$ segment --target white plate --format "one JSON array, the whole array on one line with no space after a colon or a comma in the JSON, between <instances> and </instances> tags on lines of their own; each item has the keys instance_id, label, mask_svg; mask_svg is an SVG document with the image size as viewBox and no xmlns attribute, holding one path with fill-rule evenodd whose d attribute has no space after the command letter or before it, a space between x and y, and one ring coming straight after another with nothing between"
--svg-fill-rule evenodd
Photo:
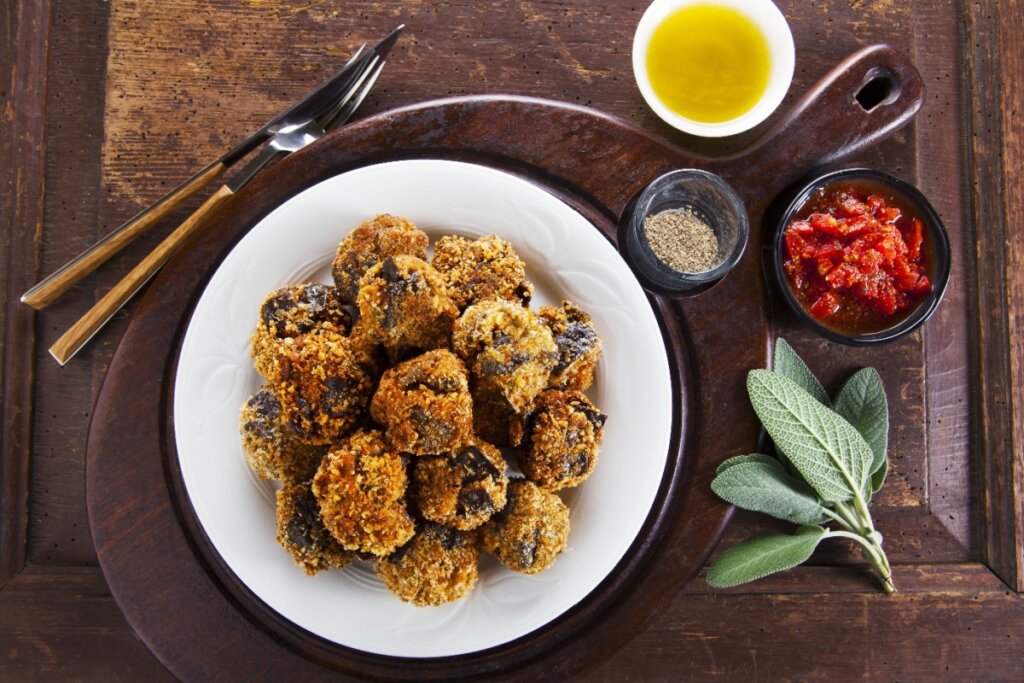
<instances>
[{"instance_id":1,"label":"white plate","mask_svg":"<svg viewBox=\"0 0 1024 683\"><path fill-rule=\"evenodd\" d=\"M367 652L408 657L455 656L503 644L543 626L579 602L613 570L636 536L652 505L665 467L671 427L671 392L669 370L659 325L640 286L611 244L582 216L540 188L514 176L476 165L436 160L408 160L365 167L328 179L288 200L257 224L225 258L198 302L184 340L175 381L174 428L181 471L191 503L209 539L233 572L264 602L292 622L328 640ZM376 214L385 212L408 217L434 239L443 234L483 235L494 233L510 241L527 264L527 274L537 287L533 308L569 297L592 315L605 349L590 396L609 417L597 467L586 483L563 496L572 509L569 546L551 569L534 577L513 573L482 554L480 582L467 598L438 608L414 608L391 596L366 562L308 578L276 543L273 487L253 477L243 457L238 430L239 408L261 383L249 357L250 339L263 296L284 284L327 279L335 247L348 230Z\"/></svg>"}]
</instances>

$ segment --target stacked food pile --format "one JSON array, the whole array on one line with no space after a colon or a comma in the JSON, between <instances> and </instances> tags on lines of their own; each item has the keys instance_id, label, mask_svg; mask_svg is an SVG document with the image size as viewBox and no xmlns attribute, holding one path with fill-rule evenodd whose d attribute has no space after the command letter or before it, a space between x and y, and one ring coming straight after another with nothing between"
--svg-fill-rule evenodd
<instances>
[{"instance_id":1,"label":"stacked food pile","mask_svg":"<svg viewBox=\"0 0 1024 683\"><path fill-rule=\"evenodd\" d=\"M277 539L307 573L346 566L356 557L373 562L378 575L397 597L417 605L438 605L465 596L476 582L479 546L494 554L507 568L530 575L550 567L567 545L570 512L555 491L580 484L593 472L606 418L583 393L591 385L602 346L588 315L570 302L529 310L533 287L526 277L524 264L509 243L494 236L470 240L455 235L439 238L427 263L428 236L406 219L382 214L356 228L340 244L332 269L334 285L301 284L274 291L262 303L252 345L255 365L267 384L242 407L241 431L247 459L258 476L283 483L277 494ZM510 461L521 473L510 476Z\"/></svg>"}]
</instances>

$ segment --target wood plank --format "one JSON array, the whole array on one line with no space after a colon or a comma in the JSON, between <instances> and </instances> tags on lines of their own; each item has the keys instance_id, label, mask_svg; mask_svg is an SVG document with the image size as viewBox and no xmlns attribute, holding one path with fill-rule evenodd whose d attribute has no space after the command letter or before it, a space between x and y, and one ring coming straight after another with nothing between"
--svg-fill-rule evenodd
<instances>
[{"instance_id":1,"label":"wood plank","mask_svg":"<svg viewBox=\"0 0 1024 683\"><path fill-rule=\"evenodd\" d=\"M1019 38L1024 30L1024 1L1010 0L999 8L1001 39L999 60L1001 80L1001 111L1003 115L1001 130L1003 169L1012 169L1011 173L1003 176L1003 210L1006 221L1006 267L1005 274L1007 285L1006 317L1008 321L1009 340L1005 350L1009 357L1011 373L1010 378L1011 434L1012 472L1012 503L1016 565L1015 586L1018 591L1024 591L1024 245L1024 179L1019 172L1024 166L1024 136L1020 119L1024 112L1024 56L1020 50Z\"/></svg>"},{"instance_id":2,"label":"wood plank","mask_svg":"<svg viewBox=\"0 0 1024 683\"><path fill-rule=\"evenodd\" d=\"M873 677L885 680L1010 680L1021 671L1019 657L1024 641L1018 625L1024 616L1024 602L979 565L934 565L913 567L915 581L890 599L853 582L831 587L829 596L802 589L808 584L832 584L831 569L806 567L779 577L780 582L753 584L769 590L706 591L696 581L673 601L663 617L654 621L647 631L585 678L594 681L649 680L807 680L826 677L842 680ZM30 566L0 593L0 678L7 680L174 680L133 635L108 593L98 568L44 567ZM830 633L827 645L814 649L815 659L793 656L821 638L821 633Z\"/></svg>"},{"instance_id":3,"label":"wood plank","mask_svg":"<svg viewBox=\"0 0 1024 683\"><path fill-rule=\"evenodd\" d=\"M53 8L47 86L47 110L52 121L46 132L47 162L43 236L38 246L41 273L50 273L92 243L103 228L97 221L101 194L100 161L103 125L104 78L107 3L58 2ZM89 277L54 304L36 315L38 340L35 356L35 393L33 405L32 458L28 558L31 563L96 564L96 555L89 536L84 497L85 447L97 379L88 361L60 368L47 353L48 346L85 311L95 294L97 278ZM94 361L103 363L102 353Z\"/></svg>"},{"instance_id":4,"label":"wood plank","mask_svg":"<svg viewBox=\"0 0 1024 683\"><path fill-rule=\"evenodd\" d=\"M964 559L980 557L971 500L970 459L963 456L971 450L970 400L963 388L971 384L970 354L966 342L972 313L968 308L968 269L965 264L973 250L972 224L966 215L965 199L970 192L964 165L966 142L963 133L964 108L950 105L962 101L970 85L944 52L935 50L935 36L944 35L961 46L960 26L963 9L959 0L950 0L915 4L914 59L926 81L927 99L918 118L915 145L917 150L918 185L943 219L953 245L950 283L942 303L924 330L926 374L926 407L927 497L929 510L964 547Z\"/></svg>"},{"instance_id":5,"label":"wood plank","mask_svg":"<svg viewBox=\"0 0 1024 683\"><path fill-rule=\"evenodd\" d=\"M126 680L169 681L175 680L135 637L108 592L101 573L97 567L47 567L30 565L0 592L0 679L8 681L103 681Z\"/></svg>"},{"instance_id":6,"label":"wood plank","mask_svg":"<svg viewBox=\"0 0 1024 683\"><path fill-rule=\"evenodd\" d=\"M976 299L972 303L977 313L977 325L973 339L978 371L976 426L979 436L980 494L984 526L981 531L987 562L1000 577L1012 586L1019 587L1019 539L1020 501L1015 496L1017 484L1014 475L1014 462L1021 454L1014 454L1013 443L1014 423L1013 418L1014 386L1011 375L1008 309L1008 253L1021 247L1009 242L1007 217L1001 197L1006 170L1000 138L1004 123L1000 90L1000 41L1007 40L1006 50L1019 50L1018 36L1001 32L1000 17L1011 7L1000 7L995 1L971 4L965 11L967 45L965 67L974 89L967 121L971 164L968 175L974 179L971 198L974 239L973 267L977 280ZM1005 125L1019 124L1013 116ZM1012 282L1020 282L1017 272Z\"/></svg>"},{"instance_id":7,"label":"wood plank","mask_svg":"<svg viewBox=\"0 0 1024 683\"><path fill-rule=\"evenodd\" d=\"M706 584L704 571L686 586L684 593L695 595L766 595L793 594L825 596L836 593L879 594L879 585L869 566L862 562L857 570L843 571L831 566L815 566L805 565L767 577L756 582L727 589L712 588ZM1006 594L1008 586L981 563L928 564L901 564L893 568L899 594L945 594L949 595Z\"/></svg>"},{"instance_id":8,"label":"wood plank","mask_svg":"<svg viewBox=\"0 0 1024 683\"><path fill-rule=\"evenodd\" d=\"M680 594L651 627L585 678L590 681L656 680L673 681L749 681L753 680L826 681L880 680L887 681L1020 681L1022 673L1024 598L1008 590L993 590L985 581L977 590L917 593L903 592L887 597L879 593L783 594Z\"/></svg>"},{"instance_id":9,"label":"wood plank","mask_svg":"<svg viewBox=\"0 0 1024 683\"><path fill-rule=\"evenodd\" d=\"M43 230L43 211L46 120L45 116L46 68L50 6L48 1L5 3L0 13L2 51L0 61L5 67L0 138L0 167L5 169L0 187L0 263L0 445L0 586L5 585L25 564L28 511L28 488L32 415L31 411L33 384L32 351L34 343L34 315L19 303L20 293L33 284L37 273L36 246Z\"/></svg>"}]
</instances>

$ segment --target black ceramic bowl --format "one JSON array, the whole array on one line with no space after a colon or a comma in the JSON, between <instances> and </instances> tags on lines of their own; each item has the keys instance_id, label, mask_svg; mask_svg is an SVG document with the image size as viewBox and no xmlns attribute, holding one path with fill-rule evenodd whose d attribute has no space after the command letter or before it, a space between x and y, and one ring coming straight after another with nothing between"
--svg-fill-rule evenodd
<instances>
[{"instance_id":1,"label":"black ceramic bowl","mask_svg":"<svg viewBox=\"0 0 1024 683\"><path fill-rule=\"evenodd\" d=\"M637 197L626 220L625 253L635 272L646 286L667 295L681 295L705 289L721 279L738 263L744 251L749 235L748 216L743 202L733 189L717 175L699 169L681 169L666 173L652 181ZM691 273L674 270L661 261L655 254L647 239L643 223L646 218L661 212L686 208L692 211L706 221L718 239L719 251L715 265L707 271Z\"/></svg>"},{"instance_id":2,"label":"black ceramic bowl","mask_svg":"<svg viewBox=\"0 0 1024 683\"><path fill-rule=\"evenodd\" d=\"M829 173L814 180L799 191L786 209L777 227L770 257L775 281L786 302L803 323L828 339L850 345L867 345L892 341L917 329L933 314L944 294L949 279L951 263L951 248L946 230L938 214L920 191L910 184L882 171L864 168L853 168ZM884 328L869 332L851 333L832 327L811 315L803 306L793 291L784 271L783 264L787 255L783 238L786 227L800 213L819 190L841 182L862 183L876 185L921 220L924 227L924 247L928 264L927 273L932 285L931 291L917 303L907 316Z\"/></svg>"}]
</instances>

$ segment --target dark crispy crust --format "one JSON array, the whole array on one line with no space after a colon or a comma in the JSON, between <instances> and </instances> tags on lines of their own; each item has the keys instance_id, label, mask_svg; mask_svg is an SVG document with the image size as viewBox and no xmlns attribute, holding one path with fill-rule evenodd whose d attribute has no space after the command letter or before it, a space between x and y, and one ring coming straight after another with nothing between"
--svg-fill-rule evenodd
<instances>
[{"instance_id":1,"label":"dark crispy crust","mask_svg":"<svg viewBox=\"0 0 1024 683\"><path fill-rule=\"evenodd\" d=\"M351 330L353 309L344 305L334 287L321 284L299 284L278 289L267 296L261 306L256 329L252 337L252 352L257 370L266 377L275 359L292 340L299 338L318 328L330 328L344 335Z\"/></svg>"},{"instance_id":2,"label":"dark crispy crust","mask_svg":"<svg viewBox=\"0 0 1024 683\"><path fill-rule=\"evenodd\" d=\"M572 303L564 300L560 306L546 306L539 309L538 316L552 331L558 350L559 357L549 379L549 387L569 390L584 391L592 384L595 370L602 351L601 342L593 326L590 316Z\"/></svg>"},{"instance_id":3,"label":"dark crispy crust","mask_svg":"<svg viewBox=\"0 0 1024 683\"><path fill-rule=\"evenodd\" d=\"M497 448L482 442L457 449L453 454L418 458L414 464L412 498L426 519L464 530L475 529L490 519L493 514L505 506L507 485L506 464Z\"/></svg>"},{"instance_id":4,"label":"dark crispy crust","mask_svg":"<svg viewBox=\"0 0 1024 683\"><path fill-rule=\"evenodd\" d=\"M484 548L493 553L508 569L527 574L534 574L549 568L566 546L569 530L569 510L556 494L541 489L531 482L522 479L510 481L508 488L508 501L505 508L483 527L482 540Z\"/></svg>"},{"instance_id":5,"label":"dark crispy crust","mask_svg":"<svg viewBox=\"0 0 1024 683\"><path fill-rule=\"evenodd\" d=\"M378 560L375 565L377 573L391 592L403 601L419 606L434 606L454 601L466 595L473 588L478 576L478 552L474 534L428 523L410 542L388 557Z\"/></svg>"},{"instance_id":6,"label":"dark crispy crust","mask_svg":"<svg viewBox=\"0 0 1024 683\"><path fill-rule=\"evenodd\" d=\"M541 487L552 491L575 486L581 483L590 475L597 463L599 445L603 435L603 426L607 418L582 393L547 390L538 397L534 410L525 421L525 453L519 461L526 477Z\"/></svg>"},{"instance_id":7,"label":"dark crispy crust","mask_svg":"<svg viewBox=\"0 0 1024 683\"><path fill-rule=\"evenodd\" d=\"M325 526L344 548L382 556L389 554L412 538L415 531L414 523L406 508L405 495L408 481L403 457L388 447L379 431L358 431L327 454L313 479L312 488L320 507L321 517Z\"/></svg>"},{"instance_id":8,"label":"dark crispy crust","mask_svg":"<svg viewBox=\"0 0 1024 683\"><path fill-rule=\"evenodd\" d=\"M359 325L369 337L392 352L408 348L426 350L447 347L453 324L458 312L448 295L443 278L426 261L410 256L389 256L366 272L357 297L360 317Z\"/></svg>"},{"instance_id":9,"label":"dark crispy crust","mask_svg":"<svg viewBox=\"0 0 1024 683\"><path fill-rule=\"evenodd\" d=\"M320 518L319 505L310 488L310 482L286 483L276 494L277 540L307 574L313 575L323 570L346 567L355 556L343 548L325 528Z\"/></svg>"},{"instance_id":10,"label":"dark crispy crust","mask_svg":"<svg viewBox=\"0 0 1024 683\"><path fill-rule=\"evenodd\" d=\"M330 328L319 328L286 344L267 369L267 377L281 405L283 418L301 439L313 443L329 442L344 436L360 422L373 390L375 371L372 360L360 338L345 336Z\"/></svg>"},{"instance_id":11,"label":"dark crispy crust","mask_svg":"<svg viewBox=\"0 0 1024 683\"><path fill-rule=\"evenodd\" d=\"M557 349L550 331L527 309L507 301L491 299L469 306L455 324L452 341L456 353L466 360L474 379L477 398L487 400L505 399L515 412L523 413L530 407L534 399L546 385L550 372L557 362Z\"/></svg>"},{"instance_id":12,"label":"dark crispy crust","mask_svg":"<svg viewBox=\"0 0 1024 683\"><path fill-rule=\"evenodd\" d=\"M385 214L381 214L362 224L350 232L339 245L332 267L332 276L342 299L349 303L355 303L362 277L373 266L388 256L409 255L425 260L427 256L428 237L407 219Z\"/></svg>"},{"instance_id":13,"label":"dark crispy crust","mask_svg":"<svg viewBox=\"0 0 1024 683\"><path fill-rule=\"evenodd\" d=\"M249 399L242 409L240 430L245 454L249 464L260 479L274 479L284 481L309 480L327 450L327 446L302 443L282 420L281 406L275 394L268 387L264 387Z\"/></svg>"},{"instance_id":14,"label":"dark crispy crust","mask_svg":"<svg viewBox=\"0 0 1024 683\"><path fill-rule=\"evenodd\" d=\"M386 428L386 437L390 446L399 451L418 455L435 454L449 452L472 438L472 403L465 366L454 354L444 349L430 351L398 365L385 372L371 402L371 416Z\"/></svg>"},{"instance_id":15,"label":"dark crispy crust","mask_svg":"<svg viewBox=\"0 0 1024 683\"><path fill-rule=\"evenodd\" d=\"M532 284L526 279L525 265L516 253L510 243L491 234L473 241L459 236L444 236L436 242L431 263L445 279L450 296L460 311L473 304L488 298L500 298L525 306L529 305L533 289Z\"/></svg>"}]
</instances>

